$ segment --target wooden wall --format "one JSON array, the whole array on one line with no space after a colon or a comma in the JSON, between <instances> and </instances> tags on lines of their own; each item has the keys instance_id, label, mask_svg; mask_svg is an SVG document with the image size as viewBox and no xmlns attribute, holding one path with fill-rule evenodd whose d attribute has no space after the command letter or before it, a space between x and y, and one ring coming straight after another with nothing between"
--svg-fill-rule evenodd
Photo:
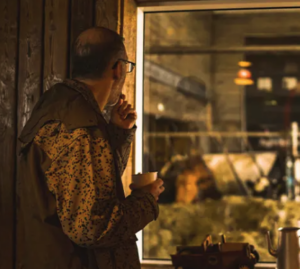
<instances>
[{"instance_id":1,"label":"wooden wall","mask_svg":"<svg viewBox=\"0 0 300 269\"><path fill-rule=\"evenodd\" d=\"M1 242L0 253L0 268L6 268L11 269L13 265L14 229L14 192L16 168L16 143L17 121L17 92L18 60L18 51L19 29L18 14L19 8L17 2L10 0L1 0L0 3L0 79L0 238Z\"/></svg>"},{"instance_id":2,"label":"wooden wall","mask_svg":"<svg viewBox=\"0 0 300 269\"><path fill-rule=\"evenodd\" d=\"M77 35L83 30L94 25L107 27L124 35L129 57L133 62L135 58L135 21L136 8L134 0L4 0L0 0L0 131L0 269L12 269L16 267L16 224L17 216L15 208L16 202L15 198L17 163L17 138L30 115L33 107L42 93L55 83L68 76L70 72L70 47ZM130 101L134 102L134 74L126 80L125 91ZM132 170L132 163L129 164L124 176L124 184L128 186Z\"/></svg>"}]
</instances>

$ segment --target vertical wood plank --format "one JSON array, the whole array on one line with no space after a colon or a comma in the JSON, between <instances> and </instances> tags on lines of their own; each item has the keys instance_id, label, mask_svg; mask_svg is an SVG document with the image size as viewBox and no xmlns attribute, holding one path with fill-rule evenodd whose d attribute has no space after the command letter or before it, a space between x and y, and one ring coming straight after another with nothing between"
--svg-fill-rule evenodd
<instances>
[{"instance_id":1,"label":"vertical wood plank","mask_svg":"<svg viewBox=\"0 0 300 269\"><path fill-rule=\"evenodd\" d=\"M34 106L38 100L42 92L43 68L42 62L43 46L43 22L44 2L43 0L35 2L28 0L20 0L20 9L19 46L18 96L18 120L17 124L18 128L18 135L20 134L30 116ZM16 208L16 258L17 268L21 267L20 262L23 240L21 232L23 228L20 217L19 206L17 197ZM17 193L19 188L19 182L17 178ZM17 141L17 148L20 148Z\"/></svg>"},{"instance_id":2,"label":"vertical wood plank","mask_svg":"<svg viewBox=\"0 0 300 269\"><path fill-rule=\"evenodd\" d=\"M126 48L129 60L135 62L136 58L136 33L137 29L136 28L137 18L136 16L137 12L137 8L136 4L134 0L124 0L123 5L123 12L122 19L123 23L122 28L123 36L125 39L124 43ZM123 91L127 98L130 103L133 104L135 103L135 70L132 74L127 74L127 76ZM123 175L123 181L124 189L127 196L130 192L129 186L131 182L131 178L133 170L134 165L133 160L134 162L132 151L131 152L127 167ZM139 115L137 116L141 117L144 115ZM141 66L136 68L142 68ZM138 128L142 128L140 125Z\"/></svg>"},{"instance_id":3,"label":"vertical wood plank","mask_svg":"<svg viewBox=\"0 0 300 269\"><path fill-rule=\"evenodd\" d=\"M115 31L119 32L121 26L120 23L120 11L121 13L120 6L120 0L96 0L96 15L95 13L96 19L95 18L96 24L96 26L100 26L108 28Z\"/></svg>"},{"instance_id":4,"label":"vertical wood plank","mask_svg":"<svg viewBox=\"0 0 300 269\"><path fill-rule=\"evenodd\" d=\"M45 0L45 12L44 47L44 86L43 84L44 91L48 90L52 85L64 79L67 75L69 64L69 32L68 34L69 26L69 0Z\"/></svg>"},{"instance_id":5,"label":"vertical wood plank","mask_svg":"<svg viewBox=\"0 0 300 269\"><path fill-rule=\"evenodd\" d=\"M70 36L70 53L74 42L79 34L86 29L87 29L94 26L94 0L84 0L86 1L78 0L72 0L71 3L71 15ZM72 62L70 62L70 66L72 66ZM71 67L70 70L71 72Z\"/></svg>"},{"instance_id":6,"label":"vertical wood plank","mask_svg":"<svg viewBox=\"0 0 300 269\"><path fill-rule=\"evenodd\" d=\"M72 0L71 5L71 19L70 34L71 38L70 42L72 45L78 35L84 30L89 28L93 26L94 20L94 0L84 0L86 1L78 0Z\"/></svg>"},{"instance_id":7,"label":"vertical wood plank","mask_svg":"<svg viewBox=\"0 0 300 269\"><path fill-rule=\"evenodd\" d=\"M0 147L0 219L1 223L0 236L0 268L13 269L14 265L14 218L15 212L14 208L15 190L15 175L16 153L16 73L18 50L18 0L0 0L0 71Z\"/></svg>"},{"instance_id":8,"label":"vertical wood plank","mask_svg":"<svg viewBox=\"0 0 300 269\"><path fill-rule=\"evenodd\" d=\"M18 90L18 132L20 133L31 114L33 107L40 97L42 85L42 74L43 30L43 1L20 0L20 6L21 10L20 17L20 32L19 63Z\"/></svg>"}]
</instances>

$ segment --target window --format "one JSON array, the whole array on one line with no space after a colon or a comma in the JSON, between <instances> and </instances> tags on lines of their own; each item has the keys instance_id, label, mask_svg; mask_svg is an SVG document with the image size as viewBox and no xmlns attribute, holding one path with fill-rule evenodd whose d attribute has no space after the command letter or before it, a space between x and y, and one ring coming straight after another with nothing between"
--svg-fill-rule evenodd
<instances>
[{"instance_id":1,"label":"window","mask_svg":"<svg viewBox=\"0 0 300 269\"><path fill-rule=\"evenodd\" d=\"M258 78L257 81L257 89L259 90L272 91L272 79L270 78Z\"/></svg>"},{"instance_id":2,"label":"window","mask_svg":"<svg viewBox=\"0 0 300 269\"><path fill-rule=\"evenodd\" d=\"M295 90L297 87L298 82L297 78L293 77L284 77L283 79L283 83L282 87L287 90Z\"/></svg>"},{"instance_id":3,"label":"window","mask_svg":"<svg viewBox=\"0 0 300 269\"><path fill-rule=\"evenodd\" d=\"M174 254L178 245L200 245L207 234L211 234L215 242L220 240L220 234L225 234L229 242L247 242L255 246L261 257L261 262L275 262L274 258L268 254L264 232L270 229L275 243L279 226L298 226L300 222L300 201L298 133L292 132L292 127L300 124L300 93L298 89L300 56L300 29L297 23L300 19L300 8L264 9L248 9L243 10L215 9L193 10L189 9L172 11L142 12L140 18L145 30L138 38L138 65L143 64L145 68L137 71L137 86L143 86L143 93L137 91L137 105L143 112L140 122L143 127L137 132L136 161L136 172L158 171L165 184L166 190L160 199L160 218L146 227L142 235L142 258L146 260L170 260L170 254ZM235 83L241 62L249 63L243 69L247 78L254 81L252 85Z\"/></svg>"}]
</instances>

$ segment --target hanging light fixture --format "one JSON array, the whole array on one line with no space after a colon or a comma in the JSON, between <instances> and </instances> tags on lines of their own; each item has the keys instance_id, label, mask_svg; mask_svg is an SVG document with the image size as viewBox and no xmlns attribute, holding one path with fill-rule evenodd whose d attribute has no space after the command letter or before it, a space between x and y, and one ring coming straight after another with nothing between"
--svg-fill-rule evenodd
<instances>
[{"instance_id":1,"label":"hanging light fixture","mask_svg":"<svg viewBox=\"0 0 300 269\"><path fill-rule=\"evenodd\" d=\"M252 79L251 80L252 76L251 72L247 69L244 67L248 67L252 65L251 64L250 62L241 62L237 63L242 67L237 74L237 78L234 79L235 84L238 85L253 85L254 83Z\"/></svg>"},{"instance_id":2,"label":"hanging light fixture","mask_svg":"<svg viewBox=\"0 0 300 269\"><path fill-rule=\"evenodd\" d=\"M245 61L241 61L237 64L241 67L246 68L251 66L253 64L251 62Z\"/></svg>"}]
</instances>

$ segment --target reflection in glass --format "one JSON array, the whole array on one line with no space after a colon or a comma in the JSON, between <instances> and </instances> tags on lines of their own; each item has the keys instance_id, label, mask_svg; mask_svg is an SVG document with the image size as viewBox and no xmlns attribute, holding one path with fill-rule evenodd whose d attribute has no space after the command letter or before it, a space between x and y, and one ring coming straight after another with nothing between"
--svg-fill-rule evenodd
<instances>
[{"instance_id":1,"label":"reflection in glass","mask_svg":"<svg viewBox=\"0 0 300 269\"><path fill-rule=\"evenodd\" d=\"M300 73L300 28L298 24L300 17L300 9L268 10L197 11L191 12L151 13L145 14L144 102L143 126L144 130L143 167L144 172L157 171L165 183L166 190L160 198L160 218L146 228L143 233L144 259L169 259L179 245L200 245L206 234L210 234L218 241L220 233L224 233L229 241L238 242L247 242L255 246L264 262L275 261L268 253L264 234L267 229L272 231L273 239L277 238L277 228L281 226L300 226L300 216L299 206L300 196L300 161L298 157L298 126L300 119L300 89L299 85ZM242 79L252 83L237 83Z\"/></svg>"}]
</instances>

